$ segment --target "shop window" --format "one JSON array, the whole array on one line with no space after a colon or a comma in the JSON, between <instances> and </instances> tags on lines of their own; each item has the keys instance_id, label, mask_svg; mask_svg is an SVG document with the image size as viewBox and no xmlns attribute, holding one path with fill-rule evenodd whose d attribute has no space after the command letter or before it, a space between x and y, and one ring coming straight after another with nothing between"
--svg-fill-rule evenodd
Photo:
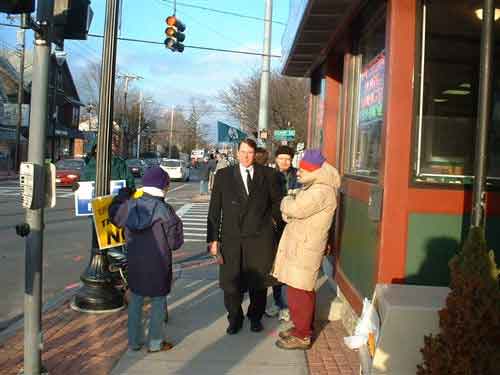
<instances>
[{"instance_id":1,"label":"shop window","mask_svg":"<svg viewBox=\"0 0 500 375\"><path fill-rule=\"evenodd\" d=\"M324 112L326 96L326 80L321 69L313 74L311 91L312 99L312 117L311 119L312 123L311 132L312 130L311 139L311 147L321 149L323 145L323 133L325 110Z\"/></svg>"},{"instance_id":2,"label":"shop window","mask_svg":"<svg viewBox=\"0 0 500 375\"><path fill-rule=\"evenodd\" d=\"M416 113L414 167L416 180L420 182L441 183L470 183L473 179L474 148L477 119L481 32L480 8L483 1L457 0L441 0L439 1L425 1L421 3L420 41L418 48L420 55L416 78ZM494 74L492 101L493 105L492 118L489 135L489 167L488 174L491 180L500 178L500 69L498 69L500 62L500 20L496 20L495 29L496 45L493 66L497 68Z\"/></svg>"},{"instance_id":3,"label":"shop window","mask_svg":"<svg viewBox=\"0 0 500 375\"><path fill-rule=\"evenodd\" d=\"M348 147L350 156L347 160L347 169L350 174L371 178L378 178L381 153L381 136L384 117L385 52L385 27L386 21L385 6L376 12L369 12L369 18L365 16L362 21L358 41L354 49L354 53L350 62L353 66L352 75L349 79L349 84L354 86L349 99L354 107L350 118L349 143Z\"/></svg>"}]
</instances>

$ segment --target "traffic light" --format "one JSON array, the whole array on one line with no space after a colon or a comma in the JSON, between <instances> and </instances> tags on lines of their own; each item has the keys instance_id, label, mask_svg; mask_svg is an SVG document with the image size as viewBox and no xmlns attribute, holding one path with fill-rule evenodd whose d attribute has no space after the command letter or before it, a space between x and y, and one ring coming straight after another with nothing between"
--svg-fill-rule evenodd
<instances>
[{"instance_id":1,"label":"traffic light","mask_svg":"<svg viewBox=\"0 0 500 375\"><path fill-rule=\"evenodd\" d=\"M25 13L30 13L34 11L35 7L35 0L0 0L0 13L18 14Z\"/></svg>"},{"instance_id":2,"label":"traffic light","mask_svg":"<svg viewBox=\"0 0 500 375\"><path fill-rule=\"evenodd\" d=\"M185 46L181 43L185 40L185 34L183 33L187 27L174 15L167 17L166 21L167 25L165 32L167 37L164 42L165 46L173 51L183 52Z\"/></svg>"}]
</instances>

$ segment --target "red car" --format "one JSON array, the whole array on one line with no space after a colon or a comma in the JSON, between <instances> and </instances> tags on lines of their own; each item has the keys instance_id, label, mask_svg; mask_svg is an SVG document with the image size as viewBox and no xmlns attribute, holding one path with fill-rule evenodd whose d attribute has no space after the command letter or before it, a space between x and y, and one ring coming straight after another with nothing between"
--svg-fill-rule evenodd
<instances>
[{"instance_id":1,"label":"red car","mask_svg":"<svg viewBox=\"0 0 500 375\"><path fill-rule=\"evenodd\" d=\"M76 182L80 181L80 176L85 165L84 159L66 159L60 160L56 163L56 186L72 186Z\"/></svg>"}]
</instances>

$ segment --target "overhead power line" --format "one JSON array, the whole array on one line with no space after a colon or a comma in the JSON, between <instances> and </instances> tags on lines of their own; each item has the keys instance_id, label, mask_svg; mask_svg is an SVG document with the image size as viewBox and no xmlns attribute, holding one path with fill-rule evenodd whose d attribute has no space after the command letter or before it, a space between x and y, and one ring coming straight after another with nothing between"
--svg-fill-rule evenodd
<instances>
[{"instance_id":1,"label":"overhead power line","mask_svg":"<svg viewBox=\"0 0 500 375\"><path fill-rule=\"evenodd\" d=\"M253 52L237 50L225 49L208 47L200 46L188 45L184 45L185 48L188 48L204 50L221 52L241 54L247 55L262 56L266 56L266 54L261 53L257 52ZM160 45L164 45L164 42L160 42L141 39L122 37L118 37L119 40L142 43ZM103 35L95 34L88 34L89 37L103 38ZM275 58L281 58L281 55L275 55L271 54L270 57Z\"/></svg>"},{"instance_id":2,"label":"overhead power line","mask_svg":"<svg viewBox=\"0 0 500 375\"><path fill-rule=\"evenodd\" d=\"M257 52L253 52L237 50L225 49L200 46L189 45L185 45L184 48L189 48L203 50L220 52L240 54L258 56L266 56L266 54ZM141 39L133 38L121 37L117 38L124 41L141 43L159 45L164 45L164 42L160 42ZM104 38L104 36L99 34L90 34L89 32L88 36L98 38ZM8 26L18 28L20 27L17 25L13 25L2 23L0 23L0 26ZM275 55L271 54L270 57L273 58L281 58L281 55Z\"/></svg>"},{"instance_id":3,"label":"overhead power line","mask_svg":"<svg viewBox=\"0 0 500 375\"><path fill-rule=\"evenodd\" d=\"M227 11L211 8L200 6L189 4L178 2L176 2L178 6L188 7L191 8L203 10L212 12L227 15L249 19L260 21L265 21L265 19L263 18L247 15L229 11ZM284 22L278 21L273 20L272 23L274 23L285 26L286 25ZM160 0L166 3L170 3L172 4L175 2L171 0Z\"/></svg>"}]
</instances>

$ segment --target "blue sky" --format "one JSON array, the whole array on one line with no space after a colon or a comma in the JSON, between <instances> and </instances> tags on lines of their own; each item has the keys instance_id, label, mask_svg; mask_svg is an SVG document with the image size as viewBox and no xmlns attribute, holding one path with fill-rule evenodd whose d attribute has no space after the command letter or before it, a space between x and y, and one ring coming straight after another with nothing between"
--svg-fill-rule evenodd
<instances>
[{"instance_id":1,"label":"blue sky","mask_svg":"<svg viewBox=\"0 0 500 375\"><path fill-rule=\"evenodd\" d=\"M120 72L140 75L145 78L141 81L133 83L134 87L141 88L158 103L169 107L173 105L186 105L191 97L205 98L218 107L215 97L218 92L228 86L233 80L247 76L254 69L260 69L261 57L197 50L188 48L182 53L174 53L160 45L142 44L123 41L119 41L118 50L118 64ZM263 49L263 22L186 7L184 3L264 18L265 0L184 0L177 3L177 16L187 25L185 45L191 45L259 52ZM166 27L165 20L172 12L173 5L172 1L158 0L124 0L121 36L162 42L165 38L164 31ZM102 39L89 37L87 41L67 41L65 47L73 74L78 78L80 72L91 60L101 60L102 46ZM92 7L94 11L91 33L100 34L104 33L105 0L92 0ZM273 0L273 20L287 23L289 0ZM284 25L273 23L272 32L272 53L279 55L281 50L281 41ZM15 28L0 27L0 48L6 43L11 46L15 44ZM281 65L280 58L271 60L273 68ZM27 37L27 46L32 47L33 34Z\"/></svg>"}]
</instances>

